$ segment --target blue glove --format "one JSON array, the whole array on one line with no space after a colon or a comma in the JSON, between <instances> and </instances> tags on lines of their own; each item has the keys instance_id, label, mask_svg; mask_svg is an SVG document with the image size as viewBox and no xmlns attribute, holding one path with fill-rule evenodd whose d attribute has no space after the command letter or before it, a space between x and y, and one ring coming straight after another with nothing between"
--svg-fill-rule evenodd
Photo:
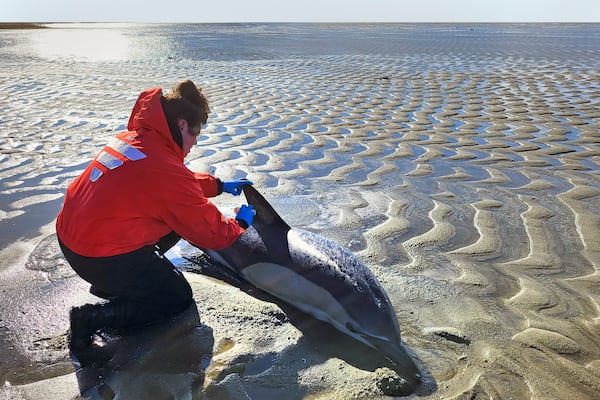
<instances>
[{"instance_id":1,"label":"blue glove","mask_svg":"<svg viewBox=\"0 0 600 400\"><path fill-rule=\"evenodd\" d=\"M242 205L237 211L236 218L235 218L238 223L242 228L246 229L252 224L254 217L257 214L252 205Z\"/></svg>"},{"instance_id":2,"label":"blue glove","mask_svg":"<svg viewBox=\"0 0 600 400\"><path fill-rule=\"evenodd\" d=\"M240 195L242 191L242 187L245 185L253 185L253 182L245 178L229 181L224 181L222 184L222 188L223 192L226 192L232 194L236 196Z\"/></svg>"}]
</instances>

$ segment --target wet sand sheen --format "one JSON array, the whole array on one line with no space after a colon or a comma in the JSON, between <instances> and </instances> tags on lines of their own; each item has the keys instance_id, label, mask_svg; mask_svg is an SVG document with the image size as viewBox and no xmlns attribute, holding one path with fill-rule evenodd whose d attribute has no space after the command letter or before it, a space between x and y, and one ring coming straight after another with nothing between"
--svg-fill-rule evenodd
<instances>
[{"instance_id":1,"label":"wet sand sheen","mask_svg":"<svg viewBox=\"0 0 600 400\"><path fill-rule=\"evenodd\" d=\"M374 271L394 303L404 339L427 379L413 398L595 399L600 389L600 233L599 65L594 57L575 51L570 62L514 56L508 60L490 55L475 60L444 55L427 63L413 54L406 57L343 55L237 62L193 61L162 65L157 79L164 87L186 75L202 83L211 100L213 117L188 161L192 169L209 171L223 178L248 176L292 225L320 233L351 249ZM0 390L0 397L76 398L77 383L63 343L68 307L86 300L95 300L50 247L33 248L52 233L52 212L57 213L63 189L125 121L138 90L155 85L151 67L146 64L40 62L19 64L22 76L0 75L4 115L0 116L0 171L3 229L1 331L6 354L17 354L0 371L9 385ZM216 281L186 271L194 289L200 317L215 342L204 382L207 398L305 398L310 399L383 398L376 375L321 349L283 319L278 308ZM124 393L144 387L141 379L127 387L115 374L108 383ZM10 237L10 225L32 225L31 233ZM238 198L215 199L225 210L237 205ZM2 62L9 68L17 65L14 57ZM39 313L57 315L51 322ZM81 105L80 96L95 100ZM31 262L32 251L40 262ZM178 385L189 384L179 376Z\"/></svg>"}]
</instances>

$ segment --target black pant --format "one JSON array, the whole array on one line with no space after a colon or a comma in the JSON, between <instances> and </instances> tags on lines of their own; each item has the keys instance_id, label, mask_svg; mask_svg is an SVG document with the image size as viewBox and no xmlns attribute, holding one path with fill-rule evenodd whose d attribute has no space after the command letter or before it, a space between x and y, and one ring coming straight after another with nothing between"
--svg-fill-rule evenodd
<instances>
[{"instance_id":1,"label":"black pant","mask_svg":"<svg viewBox=\"0 0 600 400\"><path fill-rule=\"evenodd\" d=\"M162 238L155 246L146 246L138 250L120 255L105 257L87 257L76 254L69 249L59 240L60 246L66 259L77 274L92 285L91 292L102 297L127 305L128 310L126 318L131 320L118 324L124 326L153 322L178 313L187 308L193 301L192 290L189 284L180 271L176 269L170 261L162 255L171 247L176 244L179 238L174 232Z\"/></svg>"}]
</instances>

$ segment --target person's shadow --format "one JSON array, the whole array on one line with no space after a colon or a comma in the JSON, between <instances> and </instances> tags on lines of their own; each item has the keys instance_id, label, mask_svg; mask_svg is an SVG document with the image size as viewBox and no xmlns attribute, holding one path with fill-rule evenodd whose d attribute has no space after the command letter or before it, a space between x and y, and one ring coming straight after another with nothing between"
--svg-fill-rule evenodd
<instances>
[{"instance_id":1,"label":"person's shadow","mask_svg":"<svg viewBox=\"0 0 600 400\"><path fill-rule=\"evenodd\" d=\"M206 369L210 363L212 357L214 342L212 329L201 323L195 303L181 314L168 320L123 335L103 333L102 347L96 343L86 350L78 352L71 351L71 360L74 365L81 396L87 399L145 399L160 400L188 398L196 398L203 389Z\"/></svg>"},{"instance_id":2,"label":"person's shadow","mask_svg":"<svg viewBox=\"0 0 600 400\"><path fill-rule=\"evenodd\" d=\"M71 360L74 365L81 395L88 400L137 399L164 400L181 399L279 399L300 400L312 390L299 382L300 371L316 364L324 363L331 358L339 358L359 369L373 372L385 366L395 371L395 365L379 353L327 324L308 315L241 280L238 276L217 265L208 257L201 256L194 260L194 265L182 266L185 271L212 277L227 283L258 299L277 304L285 315L285 319L302 332L303 338L278 353L269 353L257 355L241 355L242 359L230 361L235 368L222 370L219 376L212 376L207 386L205 377L214 353L214 341L213 330L202 323L195 304L179 315L163 322L123 334L102 333L101 347L95 344L83 352L77 353L71 352ZM284 388L260 382L276 360L297 359L307 350L313 353L313 357L307 357L307 364L289 369ZM435 391L435 385L431 383L419 391L421 395ZM394 395L409 395L401 390Z\"/></svg>"}]
</instances>

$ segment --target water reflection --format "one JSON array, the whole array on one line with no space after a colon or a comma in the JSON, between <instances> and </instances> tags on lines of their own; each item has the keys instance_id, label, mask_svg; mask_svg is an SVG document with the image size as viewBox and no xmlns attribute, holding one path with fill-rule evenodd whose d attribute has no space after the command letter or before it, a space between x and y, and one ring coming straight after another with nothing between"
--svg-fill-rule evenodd
<instances>
[{"instance_id":1,"label":"water reflection","mask_svg":"<svg viewBox=\"0 0 600 400\"><path fill-rule=\"evenodd\" d=\"M33 32L27 32L30 36L30 49L33 56L52 60L67 59L78 61L124 61L139 58L160 56L156 53L171 48L170 38L152 36L151 42L140 35L140 24L98 23L76 23L74 24L48 24L49 29L40 29Z\"/></svg>"}]
</instances>

